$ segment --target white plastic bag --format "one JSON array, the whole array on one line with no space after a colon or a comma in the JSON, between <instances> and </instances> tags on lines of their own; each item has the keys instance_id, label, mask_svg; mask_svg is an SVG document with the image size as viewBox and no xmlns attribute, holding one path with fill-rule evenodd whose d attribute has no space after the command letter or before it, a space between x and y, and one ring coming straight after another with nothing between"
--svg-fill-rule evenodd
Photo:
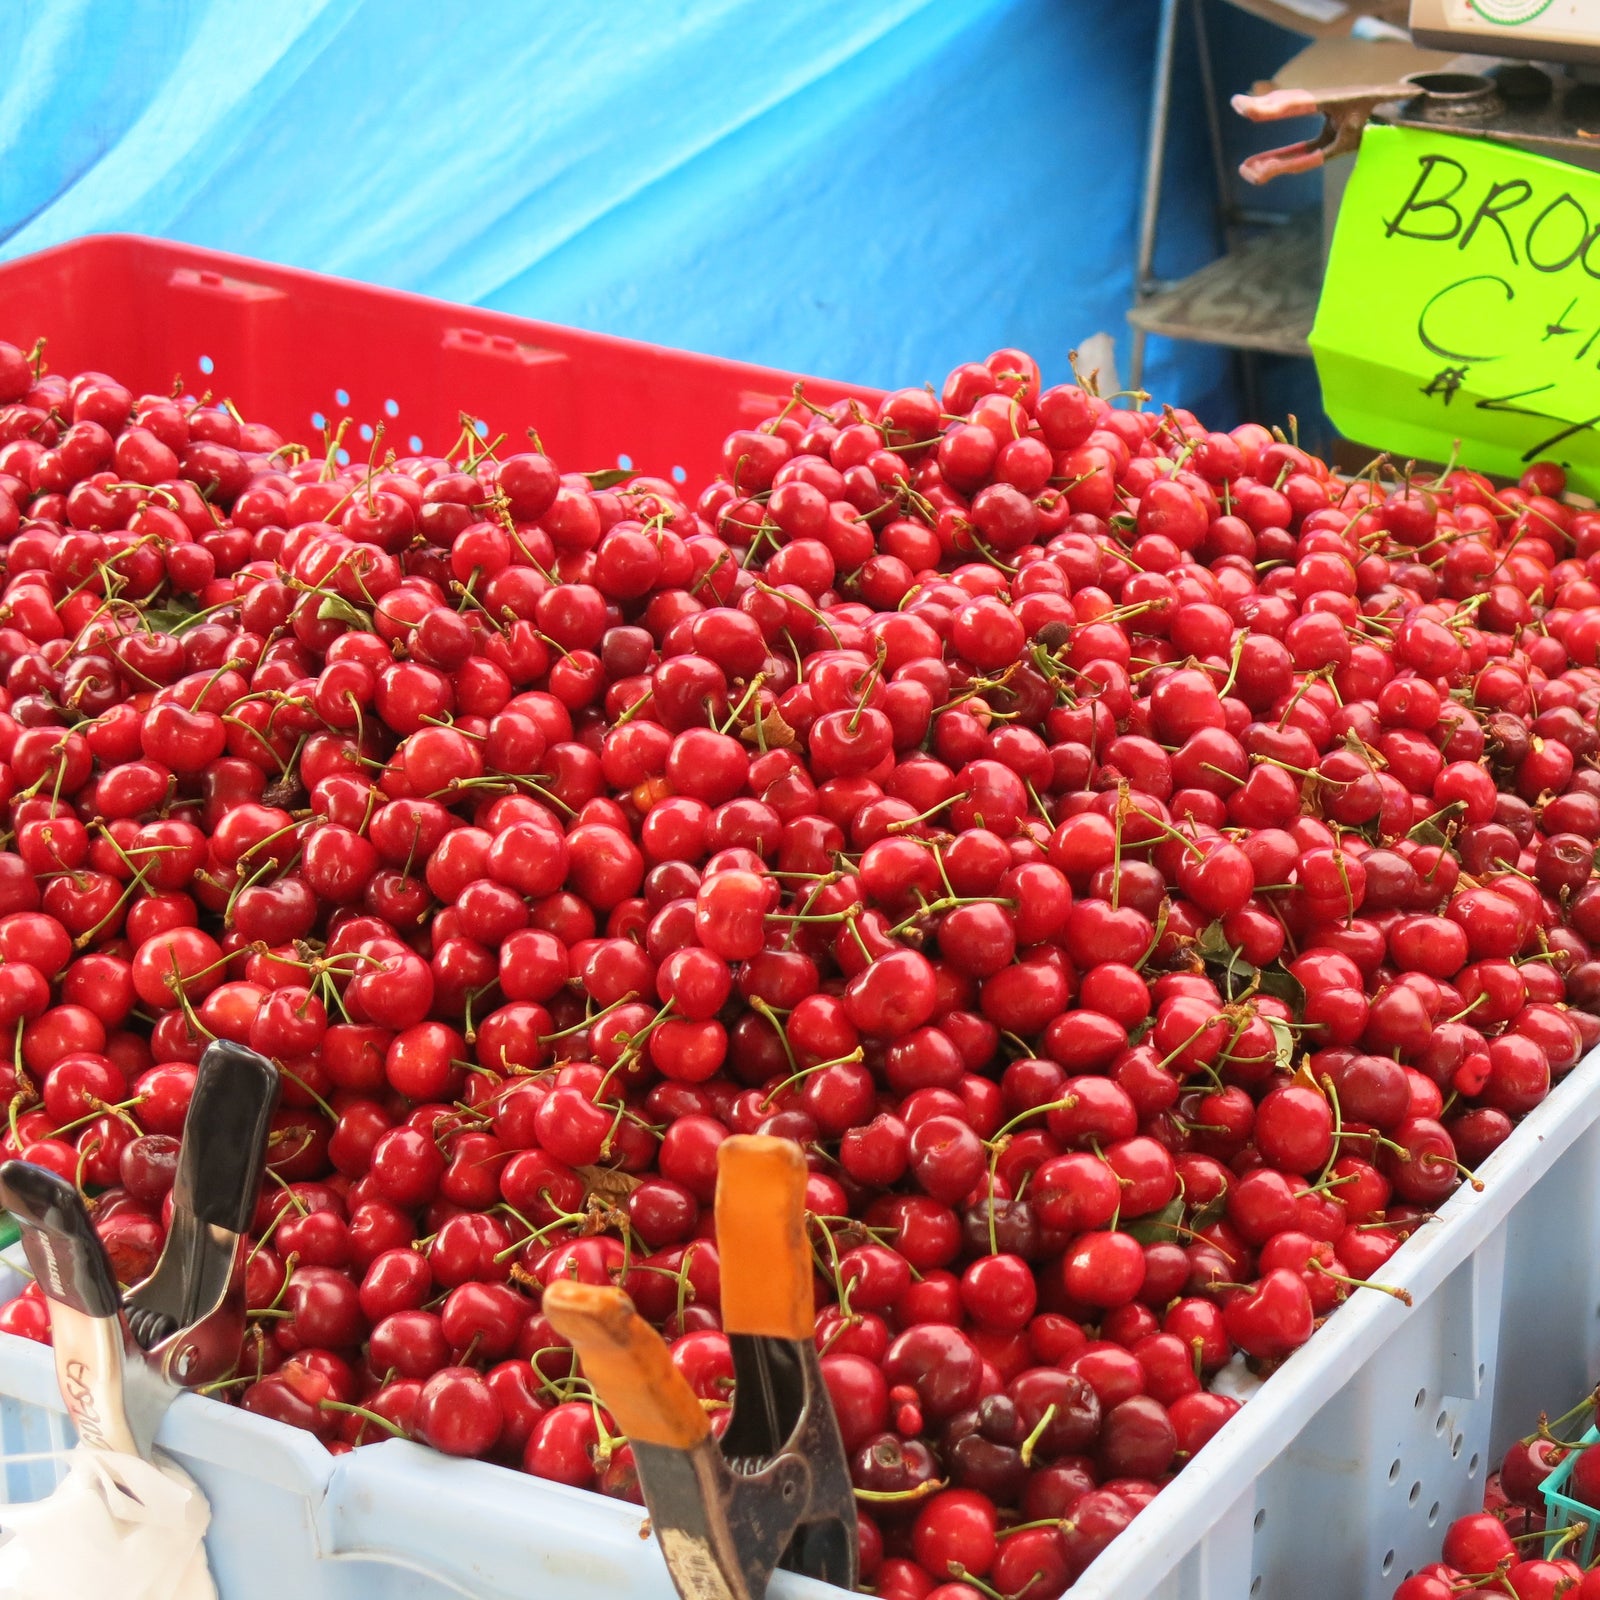
<instances>
[{"instance_id":1,"label":"white plastic bag","mask_svg":"<svg viewBox=\"0 0 1600 1600\"><path fill-rule=\"evenodd\" d=\"M35 1503L0 1507L0 1597L9 1600L218 1600L201 1542L210 1518L209 1505L196 1483L177 1466L80 1446L71 1452L68 1473L50 1496Z\"/></svg>"}]
</instances>

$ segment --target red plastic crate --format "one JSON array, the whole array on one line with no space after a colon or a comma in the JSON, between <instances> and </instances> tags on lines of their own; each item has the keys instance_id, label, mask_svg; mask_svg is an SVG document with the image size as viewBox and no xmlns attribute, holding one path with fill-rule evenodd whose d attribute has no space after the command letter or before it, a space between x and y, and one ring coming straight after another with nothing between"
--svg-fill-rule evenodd
<instances>
[{"instance_id":1,"label":"red plastic crate","mask_svg":"<svg viewBox=\"0 0 1600 1600\"><path fill-rule=\"evenodd\" d=\"M313 444L324 426L351 419L344 446L358 459L367 454L376 425L397 454L447 450L460 435L463 411L514 451L534 426L545 448L566 471L625 465L700 488L716 473L722 437L783 407L792 390L795 374L538 322L147 237L101 234L0 264L0 336L26 346L43 334L52 371L105 370L137 390L165 392L179 376L196 394L208 390L289 437ZM818 404L879 391L808 377L805 393Z\"/></svg>"}]
</instances>

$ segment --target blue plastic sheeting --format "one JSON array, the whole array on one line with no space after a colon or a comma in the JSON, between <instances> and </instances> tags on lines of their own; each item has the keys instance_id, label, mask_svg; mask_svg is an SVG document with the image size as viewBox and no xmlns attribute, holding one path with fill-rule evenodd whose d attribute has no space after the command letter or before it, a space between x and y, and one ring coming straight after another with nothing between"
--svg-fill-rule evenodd
<instances>
[{"instance_id":1,"label":"blue plastic sheeting","mask_svg":"<svg viewBox=\"0 0 1600 1600\"><path fill-rule=\"evenodd\" d=\"M1004 344L1030 348L1051 377L1067 377L1067 351L1094 332L1112 332L1124 357L1156 12L1156 0L587 0L26 0L10 13L12 67L0 89L0 250L12 256L95 230L148 233L589 328L880 385L921 382ZM1211 256L1213 190L1188 60L1180 66L1162 268L1189 269ZM1145 385L1185 404L1227 404L1228 358L1213 350L1154 342Z\"/></svg>"}]
</instances>

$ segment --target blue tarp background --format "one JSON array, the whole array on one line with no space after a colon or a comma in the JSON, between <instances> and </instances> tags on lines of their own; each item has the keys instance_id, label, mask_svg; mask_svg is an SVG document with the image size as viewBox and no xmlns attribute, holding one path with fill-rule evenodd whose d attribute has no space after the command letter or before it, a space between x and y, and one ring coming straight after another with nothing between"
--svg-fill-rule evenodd
<instances>
[{"instance_id":1,"label":"blue tarp background","mask_svg":"<svg viewBox=\"0 0 1600 1600\"><path fill-rule=\"evenodd\" d=\"M89 231L139 231L585 327L878 385L921 382L1003 344L1030 348L1051 378L1067 377L1067 351L1098 330L1113 333L1125 372L1138 196L1153 59L1155 0L515 0L12 0L7 28L11 68L0 85L0 253L15 256ZM1191 54L1181 49L1158 270L1176 276L1214 254L1214 193ZM1153 340L1144 381L1154 393L1236 421L1230 357L1214 350ZM1208 14L1224 94L1274 70L1299 42L1212 0Z\"/></svg>"}]
</instances>

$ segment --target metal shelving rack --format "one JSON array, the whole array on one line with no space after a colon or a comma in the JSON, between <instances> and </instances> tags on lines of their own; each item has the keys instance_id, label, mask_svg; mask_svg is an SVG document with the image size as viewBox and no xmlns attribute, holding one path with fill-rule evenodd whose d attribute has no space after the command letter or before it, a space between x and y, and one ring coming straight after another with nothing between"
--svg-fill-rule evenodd
<instances>
[{"instance_id":1,"label":"metal shelving rack","mask_svg":"<svg viewBox=\"0 0 1600 1600\"><path fill-rule=\"evenodd\" d=\"M1252 414L1258 407L1256 358L1260 353L1308 357L1308 338L1319 296L1323 266L1322 218L1320 212L1295 214L1238 205L1225 148L1203 0L1161 0L1135 263L1135 303L1128 315L1133 331L1129 383L1139 388L1149 334L1225 346L1237 352L1244 403ZM1216 191L1220 256L1182 280L1166 281L1154 276L1154 262L1180 23L1185 9L1189 13Z\"/></svg>"}]
</instances>

